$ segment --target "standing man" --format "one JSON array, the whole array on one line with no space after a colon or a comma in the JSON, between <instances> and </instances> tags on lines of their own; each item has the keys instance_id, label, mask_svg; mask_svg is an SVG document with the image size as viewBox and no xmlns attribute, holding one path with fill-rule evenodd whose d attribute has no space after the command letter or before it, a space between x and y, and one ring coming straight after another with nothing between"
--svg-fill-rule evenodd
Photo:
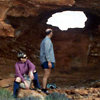
<instances>
[{"instance_id":1,"label":"standing man","mask_svg":"<svg viewBox=\"0 0 100 100\"><path fill-rule=\"evenodd\" d=\"M51 72L51 68L52 70L54 68L55 58L54 53L53 44L51 40L52 36L53 36L53 32L52 29L48 28L49 29L46 29L45 33L46 31L46 36L42 41L40 47L40 59L42 67L44 70L43 82L42 85L43 83L42 91L47 94L48 94L48 92L46 88L48 78L49 78Z\"/></svg>"}]
</instances>

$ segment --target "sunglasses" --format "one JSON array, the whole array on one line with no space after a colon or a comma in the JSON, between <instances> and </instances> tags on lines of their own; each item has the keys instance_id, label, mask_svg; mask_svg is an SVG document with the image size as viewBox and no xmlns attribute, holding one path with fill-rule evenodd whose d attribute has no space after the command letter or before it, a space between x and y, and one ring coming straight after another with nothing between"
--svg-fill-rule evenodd
<instances>
[{"instance_id":1,"label":"sunglasses","mask_svg":"<svg viewBox=\"0 0 100 100\"><path fill-rule=\"evenodd\" d=\"M28 57L22 57L22 59L26 59Z\"/></svg>"}]
</instances>

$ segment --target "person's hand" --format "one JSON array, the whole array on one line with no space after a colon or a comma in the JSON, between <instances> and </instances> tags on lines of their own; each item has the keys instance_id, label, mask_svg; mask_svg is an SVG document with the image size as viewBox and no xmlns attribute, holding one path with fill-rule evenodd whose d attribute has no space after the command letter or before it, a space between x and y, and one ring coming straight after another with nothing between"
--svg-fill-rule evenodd
<instances>
[{"instance_id":1,"label":"person's hand","mask_svg":"<svg viewBox=\"0 0 100 100\"><path fill-rule=\"evenodd\" d=\"M26 89L29 89L29 86L27 82L25 80L24 82Z\"/></svg>"},{"instance_id":2,"label":"person's hand","mask_svg":"<svg viewBox=\"0 0 100 100\"><path fill-rule=\"evenodd\" d=\"M51 68L52 68L52 63L50 62L48 62L48 67Z\"/></svg>"},{"instance_id":3,"label":"person's hand","mask_svg":"<svg viewBox=\"0 0 100 100\"><path fill-rule=\"evenodd\" d=\"M30 75L30 79L33 80L34 79L34 75Z\"/></svg>"},{"instance_id":4,"label":"person's hand","mask_svg":"<svg viewBox=\"0 0 100 100\"><path fill-rule=\"evenodd\" d=\"M34 78L34 76L32 71L30 71L29 74L30 79L33 80Z\"/></svg>"}]
</instances>

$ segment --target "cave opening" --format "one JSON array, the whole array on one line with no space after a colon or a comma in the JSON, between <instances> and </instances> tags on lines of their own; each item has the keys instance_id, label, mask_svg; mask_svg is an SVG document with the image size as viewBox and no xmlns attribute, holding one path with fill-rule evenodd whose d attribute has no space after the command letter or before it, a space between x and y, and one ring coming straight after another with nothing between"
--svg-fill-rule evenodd
<instances>
[{"instance_id":1,"label":"cave opening","mask_svg":"<svg viewBox=\"0 0 100 100\"><path fill-rule=\"evenodd\" d=\"M65 31L66 31L70 28L84 28L85 27L85 23L87 20L87 18L84 12L82 11L64 11L60 12L57 12L53 14L52 15L50 18L49 17L46 23L47 25L51 25L59 28L60 30Z\"/></svg>"}]
</instances>

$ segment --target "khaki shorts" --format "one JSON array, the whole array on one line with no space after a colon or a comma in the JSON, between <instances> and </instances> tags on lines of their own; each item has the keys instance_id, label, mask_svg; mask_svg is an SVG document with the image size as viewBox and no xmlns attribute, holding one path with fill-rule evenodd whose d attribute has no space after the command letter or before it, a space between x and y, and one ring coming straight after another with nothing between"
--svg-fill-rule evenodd
<instances>
[{"instance_id":1,"label":"khaki shorts","mask_svg":"<svg viewBox=\"0 0 100 100\"><path fill-rule=\"evenodd\" d=\"M31 86L31 80L28 75L24 75L24 78L27 83L28 83L29 87ZM21 88L25 89L26 88L24 83L22 82L21 81L20 86Z\"/></svg>"}]
</instances>

